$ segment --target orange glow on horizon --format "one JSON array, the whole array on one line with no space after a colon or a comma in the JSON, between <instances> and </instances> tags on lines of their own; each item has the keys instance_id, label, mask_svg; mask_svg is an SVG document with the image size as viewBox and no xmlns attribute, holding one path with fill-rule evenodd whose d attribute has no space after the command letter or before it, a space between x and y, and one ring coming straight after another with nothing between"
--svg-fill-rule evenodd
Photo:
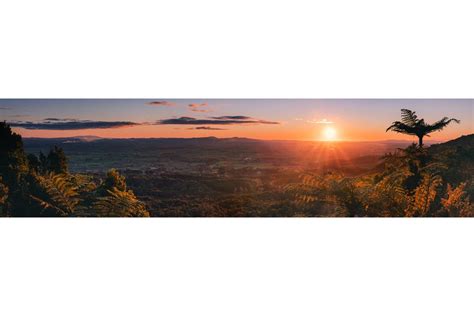
<instances>
[{"instance_id":1,"label":"orange glow on horizon","mask_svg":"<svg viewBox=\"0 0 474 316\"><path fill-rule=\"evenodd\" d=\"M188 138L211 137L224 138L241 137L266 140L290 140L335 142L336 141L372 141L393 140L416 141L415 137L394 133L385 133L385 125L367 126L362 126L356 122L339 120L337 127L333 124L321 124L317 125L294 123L290 122L277 125L249 125L243 126L233 125L225 126L215 125L219 130L196 129L194 125L144 125L129 127L102 129L64 130L31 130L20 128L13 128L14 131L25 137L52 138L61 138L79 136L96 136L104 138ZM466 129L461 130L447 129L440 133L435 133L426 140L444 141L473 133Z\"/></svg>"},{"instance_id":2,"label":"orange glow on horizon","mask_svg":"<svg viewBox=\"0 0 474 316\"><path fill-rule=\"evenodd\" d=\"M452 124L447 128L432 134L425 141L440 142L453 139L474 133L472 117L473 100L460 99L313 99L149 99L0 99L0 119L14 125L14 130L25 137L50 138L62 138L78 136L95 136L105 138L197 138L206 137L229 138L237 137L267 140L281 140L341 142L350 141L416 141L416 137L386 131L387 127L400 118L400 109L409 107L427 122L432 123L445 116L461 119L461 124Z\"/></svg>"}]
</instances>

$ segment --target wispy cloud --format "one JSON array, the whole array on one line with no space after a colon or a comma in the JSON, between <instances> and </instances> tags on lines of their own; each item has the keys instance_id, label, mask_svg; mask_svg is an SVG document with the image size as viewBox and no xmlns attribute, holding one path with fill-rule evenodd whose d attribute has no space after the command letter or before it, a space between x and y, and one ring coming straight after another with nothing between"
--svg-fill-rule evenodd
<instances>
[{"instance_id":1,"label":"wispy cloud","mask_svg":"<svg viewBox=\"0 0 474 316\"><path fill-rule=\"evenodd\" d=\"M77 121L76 119L72 118L46 118L42 120L45 121L52 121L56 122L56 121L60 122L60 121L64 122L71 121Z\"/></svg>"},{"instance_id":2,"label":"wispy cloud","mask_svg":"<svg viewBox=\"0 0 474 316\"><path fill-rule=\"evenodd\" d=\"M309 120L306 122L313 124L332 124L335 122L330 121L325 118L324 118L320 120Z\"/></svg>"},{"instance_id":3,"label":"wispy cloud","mask_svg":"<svg viewBox=\"0 0 474 316\"><path fill-rule=\"evenodd\" d=\"M281 124L277 122L251 118L247 116L220 116L218 117L211 117L207 119L198 119L191 117L184 117L165 119L156 122L156 124L161 125L227 125L250 124Z\"/></svg>"},{"instance_id":4,"label":"wispy cloud","mask_svg":"<svg viewBox=\"0 0 474 316\"><path fill-rule=\"evenodd\" d=\"M190 128L187 129L191 130L215 130L213 131L222 130L226 130L228 129L220 128L205 126L199 126L198 127Z\"/></svg>"},{"instance_id":5,"label":"wispy cloud","mask_svg":"<svg viewBox=\"0 0 474 316\"><path fill-rule=\"evenodd\" d=\"M31 115L21 114L9 114L11 115L6 115L7 117L12 118L22 118L31 117Z\"/></svg>"},{"instance_id":6,"label":"wispy cloud","mask_svg":"<svg viewBox=\"0 0 474 316\"><path fill-rule=\"evenodd\" d=\"M172 102L166 101L153 101L145 103L148 105L155 106L175 106L176 104Z\"/></svg>"},{"instance_id":7,"label":"wispy cloud","mask_svg":"<svg viewBox=\"0 0 474 316\"><path fill-rule=\"evenodd\" d=\"M84 120L68 119L52 118L48 118L38 122L26 121L18 121L8 122L9 126L33 130L71 130L94 129L106 129L128 127L136 126L142 124L128 121L100 121Z\"/></svg>"},{"instance_id":8,"label":"wispy cloud","mask_svg":"<svg viewBox=\"0 0 474 316\"><path fill-rule=\"evenodd\" d=\"M188 104L189 109L194 112L202 112L200 113L210 112L210 110L208 107L207 109L208 105L207 103L202 103L200 104L198 103Z\"/></svg>"}]
</instances>

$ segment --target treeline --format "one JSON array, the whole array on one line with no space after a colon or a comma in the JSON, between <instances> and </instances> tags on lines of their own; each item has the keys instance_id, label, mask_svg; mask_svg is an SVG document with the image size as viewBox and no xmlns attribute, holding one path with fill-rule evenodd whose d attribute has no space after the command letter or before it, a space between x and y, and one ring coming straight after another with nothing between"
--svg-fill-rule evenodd
<instances>
[{"instance_id":1,"label":"treeline","mask_svg":"<svg viewBox=\"0 0 474 316\"><path fill-rule=\"evenodd\" d=\"M144 204L138 200L132 190L128 189L125 178L115 170L110 170L104 179L96 181L90 176L78 174L73 174L68 171L68 159L61 148L55 147L46 155L41 152L38 156L32 154L26 155L21 136L13 132L6 122L0 122L0 216L27 217L102 217L106 216L119 217L137 217L150 216Z\"/></svg>"}]
</instances>

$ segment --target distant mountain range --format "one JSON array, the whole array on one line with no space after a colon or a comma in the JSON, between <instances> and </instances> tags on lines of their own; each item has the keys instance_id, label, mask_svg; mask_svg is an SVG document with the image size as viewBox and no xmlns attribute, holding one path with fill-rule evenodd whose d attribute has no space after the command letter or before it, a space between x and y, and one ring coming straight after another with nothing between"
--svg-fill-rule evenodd
<instances>
[{"instance_id":1,"label":"distant mountain range","mask_svg":"<svg viewBox=\"0 0 474 316\"><path fill-rule=\"evenodd\" d=\"M322 142L324 141L298 140L265 140L248 138L242 137L220 138L212 136L208 137L180 138L111 138L107 138L91 135L85 135L83 136L78 136L55 138L23 137L24 140L38 141L42 141L59 143L92 142L100 140L112 140L117 141L121 140L125 141L138 140L148 141L152 140L169 142L173 141L192 142L200 141L205 142L227 142L231 143L242 142L283 142L287 143L298 142ZM415 142L415 140L412 141L406 140L386 139L388 140L379 140L369 141L365 140L357 141L338 141L335 143L390 143L409 144ZM442 141L436 140L426 140L425 144L437 144L442 143Z\"/></svg>"}]
</instances>

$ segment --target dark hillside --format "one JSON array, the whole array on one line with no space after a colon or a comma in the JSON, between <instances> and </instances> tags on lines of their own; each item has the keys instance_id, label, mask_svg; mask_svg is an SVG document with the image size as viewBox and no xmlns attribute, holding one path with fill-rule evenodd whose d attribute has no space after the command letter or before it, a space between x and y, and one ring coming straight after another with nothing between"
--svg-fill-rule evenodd
<instances>
[{"instance_id":1,"label":"dark hillside","mask_svg":"<svg viewBox=\"0 0 474 316\"><path fill-rule=\"evenodd\" d=\"M474 133L442 144L431 146L428 151L435 160L445 165L446 168L443 172L446 181L456 185L462 182L467 182L471 185L468 186L468 192L470 196L474 197Z\"/></svg>"},{"instance_id":2,"label":"dark hillside","mask_svg":"<svg viewBox=\"0 0 474 316\"><path fill-rule=\"evenodd\" d=\"M446 150L450 150L454 148L461 147L467 150L473 150L474 148L474 134L469 134L471 135L465 135L453 140L444 143L433 145L429 147L429 151L432 153L437 153L442 152Z\"/></svg>"}]
</instances>

